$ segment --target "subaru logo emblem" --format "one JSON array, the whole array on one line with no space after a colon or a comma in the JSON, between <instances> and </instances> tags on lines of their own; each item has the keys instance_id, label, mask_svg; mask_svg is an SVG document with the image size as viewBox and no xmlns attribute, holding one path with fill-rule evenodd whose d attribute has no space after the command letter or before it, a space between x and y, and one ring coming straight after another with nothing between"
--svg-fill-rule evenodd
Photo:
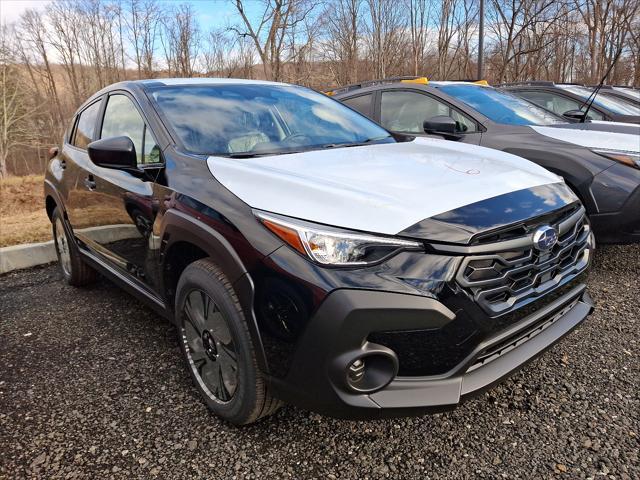
<instances>
[{"instance_id":1,"label":"subaru logo emblem","mask_svg":"<svg viewBox=\"0 0 640 480\"><path fill-rule=\"evenodd\" d=\"M534 233L533 238L533 243L536 248L541 251L547 251L551 249L557 242L558 238L558 234L554 228L548 225L540 226Z\"/></svg>"}]
</instances>

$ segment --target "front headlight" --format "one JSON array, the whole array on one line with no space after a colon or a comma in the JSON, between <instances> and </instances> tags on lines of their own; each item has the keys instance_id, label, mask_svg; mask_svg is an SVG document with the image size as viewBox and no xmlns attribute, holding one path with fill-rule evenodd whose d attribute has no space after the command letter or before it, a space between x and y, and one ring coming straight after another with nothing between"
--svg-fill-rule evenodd
<instances>
[{"instance_id":1,"label":"front headlight","mask_svg":"<svg viewBox=\"0 0 640 480\"><path fill-rule=\"evenodd\" d=\"M633 167L640 169L640 154L626 151L608 150L594 149L593 152L610 159L624 164Z\"/></svg>"},{"instance_id":2,"label":"front headlight","mask_svg":"<svg viewBox=\"0 0 640 480\"><path fill-rule=\"evenodd\" d=\"M396 238L357 233L272 214L260 212L253 212L263 225L296 250L319 264L338 266L352 266L372 264L384 259L402 250L424 250L422 243L414 241Z\"/></svg>"}]
</instances>

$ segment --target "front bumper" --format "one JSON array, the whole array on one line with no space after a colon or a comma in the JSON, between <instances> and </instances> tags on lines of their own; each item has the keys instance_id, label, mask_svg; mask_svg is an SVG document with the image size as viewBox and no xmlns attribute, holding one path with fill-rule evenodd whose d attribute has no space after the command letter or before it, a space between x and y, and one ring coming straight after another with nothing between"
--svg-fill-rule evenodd
<instances>
[{"instance_id":1,"label":"front bumper","mask_svg":"<svg viewBox=\"0 0 640 480\"><path fill-rule=\"evenodd\" d=\"M345 380L348 365L369 352L385 352L386 347L366 340L372 332L393 329L406 331L444 328L456 321L456 315L436 299L394 293L343 289L331 293L316 313L296 349L292 368L285 379L272 379L274 394L286 401L331 416L343 418L374 418L400 416L449 410L466 398L485 390L528 363L579 325L592 311L593 306L583 284L569 286L561 296L513 324L483 339L455 367L440 375L424 376L395 376L385 387L370 393L355 392Z\"/></svg>"},{"instance_id":2,"label":"front bumper","mask_svg":"<svg viewBox=\"0 0 640 480\"><path fill-rule=\"evenodd\" d=\"M596 176L591 186L592 195L596 200L599 213L590 213L589 218L598 243L635 243L640 242L640 170L634 169L624 165L615 165Z\"/></svg>"}]
</instances>

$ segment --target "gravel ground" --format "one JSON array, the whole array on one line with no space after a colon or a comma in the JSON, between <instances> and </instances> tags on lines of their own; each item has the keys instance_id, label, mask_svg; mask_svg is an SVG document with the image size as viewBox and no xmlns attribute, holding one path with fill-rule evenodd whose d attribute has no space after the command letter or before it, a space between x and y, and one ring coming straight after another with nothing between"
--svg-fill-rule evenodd
<instances>
[{"instance_id":1,"label":"gravel ground","mask_svg":"<svg viewBox=\"0 0 640 480\"><path fill-rule=\"evenodd\" d=\"M367 422L337 421L291 407L282 408L275 416L250 427L236 428L225 424L209 414L191 385L180 357L173 327L105 280L88 289L79 290L63 285L55 265L0 276L0 478L345 478L352 479L407 478L640 478L639 444L640 392L639 298L640 246L600 248L590 282L590 291L598 306L589 321L544 356L496 388L448 413L417 418Z\"/></svg>"}]
</instances>

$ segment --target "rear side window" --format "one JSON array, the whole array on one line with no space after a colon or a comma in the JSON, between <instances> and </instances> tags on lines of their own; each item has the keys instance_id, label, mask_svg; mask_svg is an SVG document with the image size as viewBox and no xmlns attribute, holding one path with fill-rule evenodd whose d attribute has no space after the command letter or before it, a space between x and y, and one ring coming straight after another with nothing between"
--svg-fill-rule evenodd
<instances>
[{"instance_id":1,"label":"rear side window","mask_svg":"<svg viewBox=\"0 0 640 480\"><path fill-rule=\"evenodd\" d=\"M372 102L373 94L367 94L365 95L361 95L343 100L342 101L344 104L368 117L372 118Z\"/></svg>"},{"instance_id":2,"label":"rear side window","mask_svg":"<svg viewBox=\"0 0 640 480\"><path fill-rule=\"evenodd\" d=\"M81 112L79 116L74 134L72 144L77 147L86 149L88 144L95 140L94 136L95 128L101 102L97 101Z\"/></svg>"},{"instance_id":3,"label":"rear side window","mask_svg":"<svg viewBox=\"0 0 640 480\"><path fill-rule=\"evenodd\" d=\"M138 164L156 163L160 162L160 152L155 140L151 132L147 127L142 117L133 103L127 96L119 94L109 96L102 126L101 138L105 138L121 136L126 136L131 139L135 147Z\"/></svg>"}]
</instances>

